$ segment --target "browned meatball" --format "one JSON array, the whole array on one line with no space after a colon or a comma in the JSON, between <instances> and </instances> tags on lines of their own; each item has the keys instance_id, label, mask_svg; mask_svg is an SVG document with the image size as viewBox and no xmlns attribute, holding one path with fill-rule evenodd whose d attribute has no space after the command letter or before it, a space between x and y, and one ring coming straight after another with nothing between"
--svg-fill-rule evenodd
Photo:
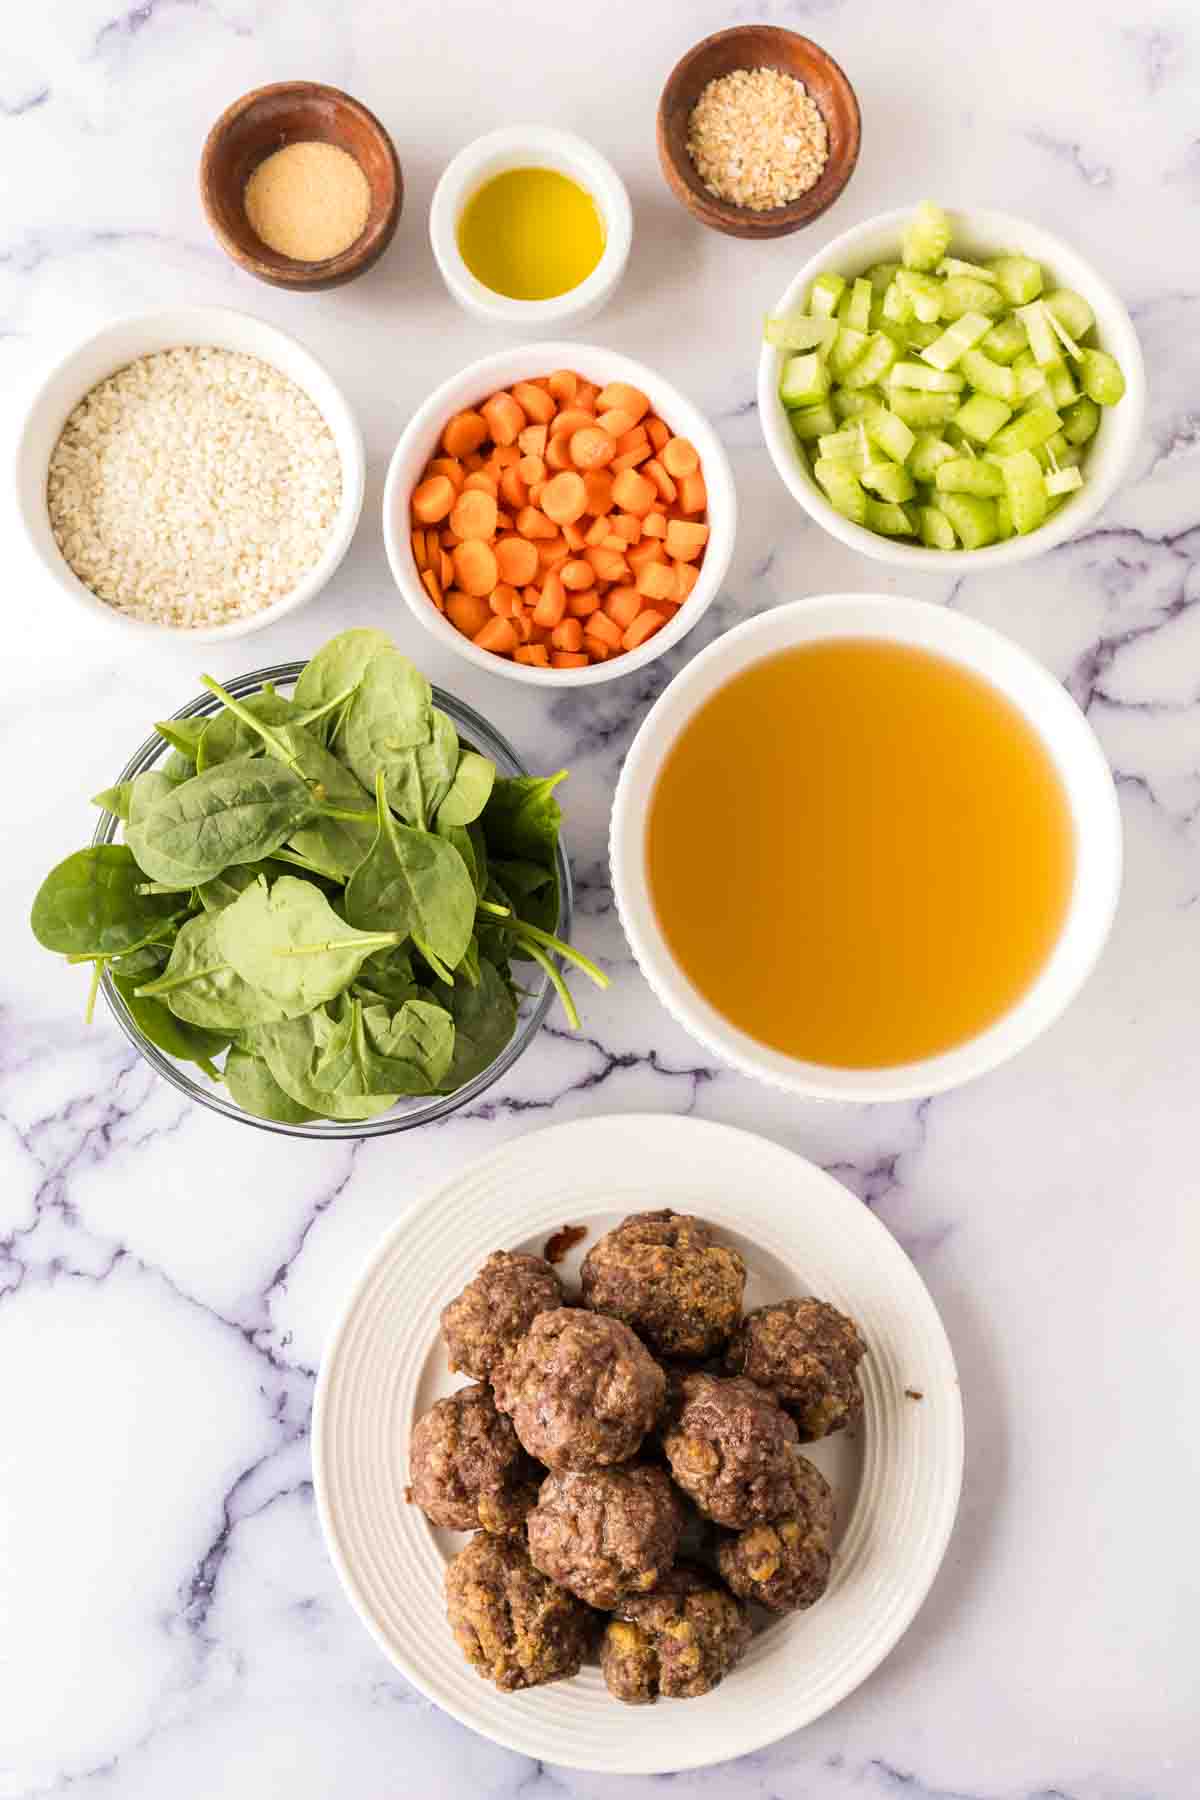
<instances>
[{"instance_id":1,"label":"browned meatball","mask_svg":"<svg viewBox=\"0 0 1200 1800\"><path fill-rule=\"evenodd\" d=\"M585 1469L623 1462L633 1457L659 1414L665 1389L665 1376L636 1336L621 1322L579 1309L564 1308L539 1314L511 1357L501 1365L496 1378L496 1403L511 1416L518 1437L529 1454L554 1469Z\"/></svg>"},{"instance_id":2,"label":"browned meatball","mask_svg":"<svg viewBox=\"0 0 1200 1800\"><path fill-rule=\"evenodd\" d=\"M714 1242L710 1227L703 1220L665 1210L631 1215L594 1245L582 1264L581 1279L585 1304L597 1311L619 1318L636 1330L657 1354L702 1359L722 1349L739 1318L745 1282L745 1267L739 1252Z\"/></svg>"},{"instance_id":3,"label":"browned meatball","mask_svg":"<svg viewBox=\"0 0 1200 1800\"><path fill-rule=\"evenodd\" d=\"M453 1371L463 1371L477 1380L491 1380L498 1366L522 1338L537 1314L563 1306L564 1294L558 1275L543 1259L523 1252L495 1251L467 1287L444 1308L440 1319Z\"/></svg>"},{"instance_id":4,"label":"browned meatball","mask_svg":"<svg viewBox=\"0 0 1200 1800\"><path fill-rule=\"evenodd\" d=\"M640 1593L654 1586L673 1564L684 1523L684 1510L666 1473L660 1468L636 1463L608 1469L551 1473L543 1483L537 1505L528 1518L528 1550L535 1567L593 1607L611 1610L626 1593Z\"/></svg>"},{"instance_id":5,"label":"browned meatball","mask_svg":"<svg viewBox=\"0 0 1200 1800\"><path fill-rule=\"evenodd\" d=\"M820 1598L828 1584L831 1566L835 1509L832 1493L822 1474L805 1458L799 1457L795 1473L799 1504L793 1512L782 1518L749 1526L734 1538L726 1538L718 1549L718 1567L733 1593L780 1613L806 1608Z\"/></svg>"},{"instance_id":6,"label":"browned meatball","mask_svg":"<svg viewBox=\"0 0 1200 1800\"><path fill-rule=\"evenodd\" d=\"M854 1321L826 1302L808 1296L764 1306L749 1314L733 1338L726 1359L729 1372L747 1377L772 1392L796 1421L803 1441L816 1440L859 1420L864 1405L856 1368L867 1349Z\"/></svg>"},{"instance_id":7,"label":"browned meatball","mask_svg":"<svg viewBox=\"0 0 1200 1800\"><path fill-rule=\"evenodd\" d=\"M433 1524L449 1529L503 1532L518 1529L537 1499L540 1471L520 1445L510 1420L496 1409L491 1390L484 1384L474 1384L436 1402L413 1427L410 1454L412 1498Z\"/></svg>"},{"instance_id":8,"label":"browned meatball","mask_svg":"<svg viewBox=\"0 0 1200 1800\"><path fill-rule=\"evenodd\" d=\"M594 1616L571 1594L556 1585L534 1568L520 1539L480 1533L448 1564L445 1585L449 1620L461 1650L478 1672L504 1691L528 1688L576 1674L593 1638Z\"/></svg>"},{"instance_id":9,"label":"browned meatball","mask_svg":"<svg viewBox=\"0 0 1200 1800\"><path fill-rule=\"evenodd\" d=\"M749 1380L696 1373L683 1380L681 1403L662 1441L674 1478L702 1513L717 1523L734 1529L789 1513L797 1502L796 1466L800 1459L796 1426L767 1393Z\"/></svg>"},{"instance_id":10,"label":"browned meatball","mask_svg":"<svg viewBox=\"0 0 1200 1800\"><path fill-rule=\"evenodd\" d=\"M612 1696L629 1704L650 1704L659 1697L684 1698L700 1696L719 1684L739 1660L752 1633L745 1609L715 1578L682 1564L667 1574L651 1592L621 1600L604 1634L600 1667Z\"/></svg>"}]
</instances>

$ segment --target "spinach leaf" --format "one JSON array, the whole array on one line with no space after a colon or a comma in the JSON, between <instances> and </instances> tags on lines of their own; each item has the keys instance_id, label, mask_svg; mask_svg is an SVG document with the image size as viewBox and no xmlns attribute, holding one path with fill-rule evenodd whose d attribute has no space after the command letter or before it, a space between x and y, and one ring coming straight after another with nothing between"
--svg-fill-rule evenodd
<instances>
[{"instance_id":1,"label":"spinach leaf","mask_svg":"<svg viewBox=\"0 0 1200 1800\"><path fill-rule=\"evenodd\" d=\"M306 728L293 723L275 734L278 744L268 744L268 751L285 760L312 785L316 796L322 803L341 810L370 812L371 797L351 772ZM352 874L370 850L375 828L368 822L321 816L294 836L290 848L322 869L344 879Z\"/></svg>"},{"instance_id":2,"label":"spinach leaf","mask_svg":"<svg viewBox=\"0 0 1200 1800\"><path fill-rule=\"evenodd\" d=\"M549 868L528 861L499 859L491 864L495 880L519 918L552 933L556 930L560 907L560 897L557 862Z\"/></svg>"},{"instance_id":3,"label":"spinach leaf","mask_svg":"<svg viewBox=\"0 0 1200 1800\"><path fill-rule=\"evenodd\" d=\"M473 750L463 750L449 788L437 809L437 827L465 827L481 815L491 795L496 778L496 767L491 761Z\"/></svg>"},{"instance_id":4,"label":"spinach leaf","mask_svg":"<svg viewBox=\"0 0 1200 1800\"><path fill-rule=\"evenodd\" d=\"M434 991L453 1019L455 1029L453 1058L441 1084L443 1092L453 1092L487 1068L511 1040L517 1024L517 1009L514 994L492 962L481 957L479 965L480 980L476 987L438 984Z\"/></svg>"},{"instance_id":5,"label":"spinach leaf","mask_svg":"<svg viewBox=\"0 0 1200 1800\"><path fill-rule=\"evenodd\" d=\"M293 1124L311 1122L320 1115L297 1102L279 1086L266 1062L251 1051L236 1046L229 1051L224 1067L224 1079L231 1097L243 1109L257 1117L278 1122Z\"/></svg>"},{"instance_id":6,"label":"spinach leaf","mask_svg":"<svg viewBox=\"0 0 1200 1800\"><path fill-rule=\"evenodd\" d=\"M123 822L129 820L129 809L133 783L129 781L125 781L101 791L91 798L91 804L111 814Z\"/></svg>"},{"instance_id":7,"label":"spinach leaf","mask_svg":"<svg viewBox=\"0 0 1200 1800\"><path fill-rule=\"evenodd\" d=\"M365 998L368 993L375 1000L383 1001L394 1011L400 1009L408 999L419 997L422 991L416 983L410 952L402 946L374 953L366 959L350 992Z\"/></svg>"},{"instance_id":8,"label":"spinach leaf","mask_svg":"<svg viewBox=\"0 0 1200 1800\"><path fill-rule=\"evenodd\" d=\"M335 1026L313 1068L313 1085L322 1092L334 1092L343 1099L376 1094L415 1095L432 1093L450 1066L455 1029L450 1014L438 1004L412 999L393 1015L386 1007L366 1005L358 998L344 997L333 1011Z\"/></svg>"},{"instance_id":9,"label":"spinach leaf","mask_svg":"<svg viewBox=\"0 0 1200 1800\"><path fill-rule=\"evenodd\" d=\"M344 922L316 886L293 876L282 876L270 887L260 879L214 917L214 939L221 954L247 984L273 998L291 1014L306 1012L339 995L353 980L370 953L397 943L403 934L358 930Z\"/></svg>"},{"instance_id":10,"label":"spinach leaf","mask_svg":"<svg viewBox=\"0 0 1200 1800\"><path fill-rule=\"evenodd\" d=\"M526 776L498 778L482 815L482 825L489 852L494 857L525 859L552 868L555 863L561 820L561 810L553 790L565 778L566 770L553 776L544 778Z\"/></svg>"},{"instance_id":11,"label":"spinach leaf","mask_svg":"<svg viewBox=\"0 0 1200 1800\"><path fill-rule=\"evenodd\" d=\"M113 982L133 1022L146 1038L167 1054L181 1061L196 1063L215 1081L220 1078L212 1059L231 1043L231 1034L198 1027L177 1018L161 1000L137 993L138 976L113 976Z\"/></svg>"},{"instance_id":12,"label":"spinach leaf","mask_svg":"<svg viewBox=\"0 0 1200 1800\"><path fill-rule=\"evenodd\" d=\"M274 879L287 871L284 864L265 859L252 863L232 866L226 871L199 885L197 892L200 903L206 913L217 913L232 903L259 878Z\"/></svg>"},{"instance_id":13,"label":"spinach leaf","mask_svg":"<svg viewBox=\"0 0 1200 1800\"><path fill-rule=\"evenodd\" d=\"M379 650L366 665L359 686L345 713L340 735L346 761L364 787L373 792L378 771L388 773L397 752L427 744L433 735L433 707L431 686L410 661L393 648Z\"/></svg>"},{"instance_id":14,"label":"spinach leaf","mask_svg":"<svg viewBox=\"0 0 1200 1800\"><path fill-rule=\"evenodd\" d=\"M65 955L111 957L135 948L164 928L167 921L181 911L178 896L140 893L145 878L127 845L105 844L77 851L62 861L42 882L31 909L31 926L36 939L49 950Z\"/></svg>"},{"instance_id":15,"label":"spinach leaf","mask_svg":"<svg viewBox=\"0 0 1200 1800\"><path fill-rule=\"evenodd\" d=\"M239 758L195 776L157 801L140 821L131 824L125 836L143 871L154 880L202 883L234 864L248 863L269 855L320 813L320 804L304 780L287 766L259 758Z\"/></svg>"},{"instance_id":16,"label":"spinach leaf","mask_svg":"<svg viewBox=\"0 0 1200 1800\"><path fill-rule=\"evenodd\" d=\"M378 831L371 852L348 882L345 895L346 919L365 930L391 930L411 938L420 951L451 970L458 965L470 941L475 915L475 891L466 866L454 846L442 837L396 823L387 805L382 773L377 777L376 796Z\"/></svg>"},{"instance_id":17,"label":"spinach leaf","mask_svg":"<svg viewBox=\"0 0 1200 1800\"><path fill-rule=\"evenodd\" d=\"M210 721L206 716L192 716L179 719L172 719L154 723L154 729L182 758L195 765L200 740Z\"/></svg>"},{"instance_id":18,"label":"spinach leaf","mask_svg":"<svg viewBox=\"0 0 1200 1800\"><path fill-rule=\"evenodd\" d=\"M305 666L292 692L295 707L307 711L323 709L340 700L349 699L360 684L367 666L380 651L394 649L386 633L372 629L350 629L329 640ZM332 741L338 721L331 713L324 722L327 728L320 733L326 742Z\"/></svg>"},{"instance_id":19,"label":"spinach leaf","mask_svg":"<svg viewBox=\"0 0 1200 1800\"><path fill-rule=\"evenodd\" d=\"M457 733L452 720L441 709L433 708L430 741L413 747L390 747L384 768L389 803L409 824L426 830L453 782L460 755Z\"/></svg>"},{"instance_id":20,"label":"spinach leaf","mask_svg":"<svg viewBox=\"0 0 1200 1800\"><path fill-rule=\"evenodd\" d=\"M169 961L175 935L173 931L171 937L142 946L111 960L107 966L113 977L142 982L148 981L164 970Z\"/></svg>"},{"instance_id":21,"label":"spinach leaf","mask_svg":"<svg viewBox=\"0 0 1200 1800\"><path fill-rule=\"evenodd\" d=\"M216 939L216 924L223 915L202 914L186 922L179 931L165 972L136 989L139 997L163 998L177 1019L213 1030L237 1033L249 1026L285 1020L295 1011L244 981L225 957Z\"/></svg>"},{"instance_id":22,"label":"spinach leaf","mask_svg":"<svg viewBox=\"0 0 1200 1800\"><path fill-rule=\"evenodd\" d=\"M196 768L200 772L238 758L262 753L262 741L248 724L229 708L225 707L209 721L197 747ZM239 705L267 724L280 725L293 716L294 708L291 702L268 684L259 692L246 697Z\"/></svg>"},{"instance_id":23,"label":"spinach leaf","mask_svg":"<svg viewBox=\"0 0 1200 1800\"><path fill-rule=\"evenodd\" d=\"M435 825L435 831L457 850L468 870L478 898L483 898L487 891L487 854L478 823L474 822L468 827L446 825L439 819Z\"/></svg>"},{"instance_id":24,"label":"spinach leaf","mask_svg":"<svg viewBox=\"0 0 1200 1800\"><path fill-rule=\"evenodd\" d=\"M295 1102L317 1114L334 1119L357 1120L370 1118L390 1110L399 1096L391 1094L344 1094L316 1087L312 1074L336 1026L324 1009L317 1009L296 1019L276 1024L256 1026L250 1035L248 1047L265 1061L276 1082Z\"/></svg>"}]
</instances>

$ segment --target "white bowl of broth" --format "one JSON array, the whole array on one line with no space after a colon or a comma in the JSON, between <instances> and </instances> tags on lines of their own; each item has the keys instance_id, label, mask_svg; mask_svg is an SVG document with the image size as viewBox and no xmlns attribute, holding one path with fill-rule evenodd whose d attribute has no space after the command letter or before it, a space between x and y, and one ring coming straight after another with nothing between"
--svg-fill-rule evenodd
<instances>
[{"instance_id":1,"label":"white bowl of broth","mask_svg":"<svg viewBox=\"0 0 1200 1800\"><path fill-rule=\"evenodd\" d=\"M610 849L617 908L636 959L659 999L704 1047L742 1072L807 1097L889 1102L937 1093L985 1073L1023 1049L1061 1014L1093 968L1112 924L1122 876L1121 827L1112 775L1090 726L1064 688L1028 654L993 630L939 606L899 597L849 594L800 600L758 616L709 646L668 688L644 720L622 770L613 808Z\"/></svg>"}]
</instances>

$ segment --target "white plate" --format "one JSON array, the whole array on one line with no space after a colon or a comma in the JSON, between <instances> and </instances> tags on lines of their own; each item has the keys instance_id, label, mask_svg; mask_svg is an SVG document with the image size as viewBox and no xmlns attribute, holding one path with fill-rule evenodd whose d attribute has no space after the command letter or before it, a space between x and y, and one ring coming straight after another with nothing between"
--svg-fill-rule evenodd
<instances>
[{"instance_id":1,"label":"white plate","mask_svg":"<svg viewBox=\"0 0 1200 1800\"><path fill-rule=\"evenodd\" d=\"M516 1140L464 1170L388 1234L367 1263L323 1358L313 1417L313 1466L319 1514L335 1566L352 1602L385 1654L416 1687L455 1718L499 1743L548 1763L615 1773L655 1773L700 1766L752 1751L817 1718L856 1687L881 1661L913 1618L939 1567L956 1513L962 1470L962 1408L952 1353L930 1295L903 1252L867 1208L822 1171L778 1145L729 1127L676 1116L631 1115L573 1122ZM547 1238L563 1224L585 1224L589 1238L559 1270L570 1280L589 1245L628 1213L667 1205L709 1219L748 1263L747 1306L809 1290L854 1316L870 1348L861 1370L866 1412L853 1442L843 1434L807 1449L833 1484L838 1503L838 1542L830 1588L818 1605L762 1629L733 1675L704 1698L631 1709L610 1699L595 1666L571 1680L513 1695L500 1694L463 1660L446 1622L442 1593L445 1563L465 1539L432 1529L405 1497L411 1421L454 1386L438 1332L439 1312L496 1247L541 1251Z\"/></svg>"}]
</instances>

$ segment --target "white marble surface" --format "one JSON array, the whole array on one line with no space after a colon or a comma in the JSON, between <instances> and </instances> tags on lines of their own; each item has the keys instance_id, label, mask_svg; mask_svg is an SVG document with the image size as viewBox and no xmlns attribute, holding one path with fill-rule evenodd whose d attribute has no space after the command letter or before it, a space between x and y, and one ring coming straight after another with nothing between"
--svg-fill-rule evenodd
<instances>
[{"instance_id":1,"label":"white marble surface","mask_svg":"<svg viewBox=\"0 0 1200 1800\"><path fill-rule=\"evenodd\" d=\"M759 4L433 0L43 0L7 10L0 54L0 363L7 420L18 419L28 378L92 327L122 311L185 299L241 306L294 330L337 371L362 419L370 457L369 501L352 555L319 603L243 646L139 648L64 611L6 534L4 959L0 1052L0 1795L257 1800L652 1795L666 1782L592 1778L530 1763L475 1738L416 1697L375 1650L338 1591L313 1515L306 1430L322 1338L360 1258L419 1191L506 1136L601 1110L690 1110L767 1133L840 1173L911 1251L943 1312L960 1362L968 1427L968 1470L959 1527L929 1603L883 1669L831 1716L757 1756L669 1782L673 1794L728 1800L1190 1800L1200 1789L1196 1414L1200 893L1200 255L1200 16L1181 0L892 6L881 0ZM807 591L898 584L826 539L788 500L761 449L752 398L757 320L801 257L853 221L925 194L1035 216L1096 260L1129 299L1144 339L1152 390L1147 435L1129 484L1086 537L1008 575L905 584L1004 628L1043 659L1085 704L1119 775L1129 872L1114 942L1086 992L1056 1030L1009 1068L932 1104L871 1109L794 1104L710 1066L653 1002L624 951L605 882L605 818L615 773L636 722L670 668L557 701L440 663L401 612L384 564L376 511L387 453L410 410L433 382L496 343L440 290L424 232L431 187L448 156L475 132L524 117L577 127L616 159L635 200L636 244L624 289L592 334L658 364L718 420L736 462L743 528L727 588L684 654L740 616ZM80 983L31 944L26 907L39 875L92 829L86 799L207 665L219 676L295 654L354 622L379 622L494 718L539 767L570 764L570 840L582 893L577 937L615 976L577 1041L548 1030L500 1089L444 1127L351 1149L269 1138L189 1107L150 1076L107 1022L84 1029ZM846 65L865 109L863 161L839 206L802 239L754 248L701 232L668 197L653 158L653 103L674 57L703 32L755 14L810 31ZM208 122L245 88L294 75L338 82L375 107L396 137L408 185L401 231L384 263L350 290L302 300L237 275L208 238L196 195L196 161Z\"/></svg>"}]
</instances>

